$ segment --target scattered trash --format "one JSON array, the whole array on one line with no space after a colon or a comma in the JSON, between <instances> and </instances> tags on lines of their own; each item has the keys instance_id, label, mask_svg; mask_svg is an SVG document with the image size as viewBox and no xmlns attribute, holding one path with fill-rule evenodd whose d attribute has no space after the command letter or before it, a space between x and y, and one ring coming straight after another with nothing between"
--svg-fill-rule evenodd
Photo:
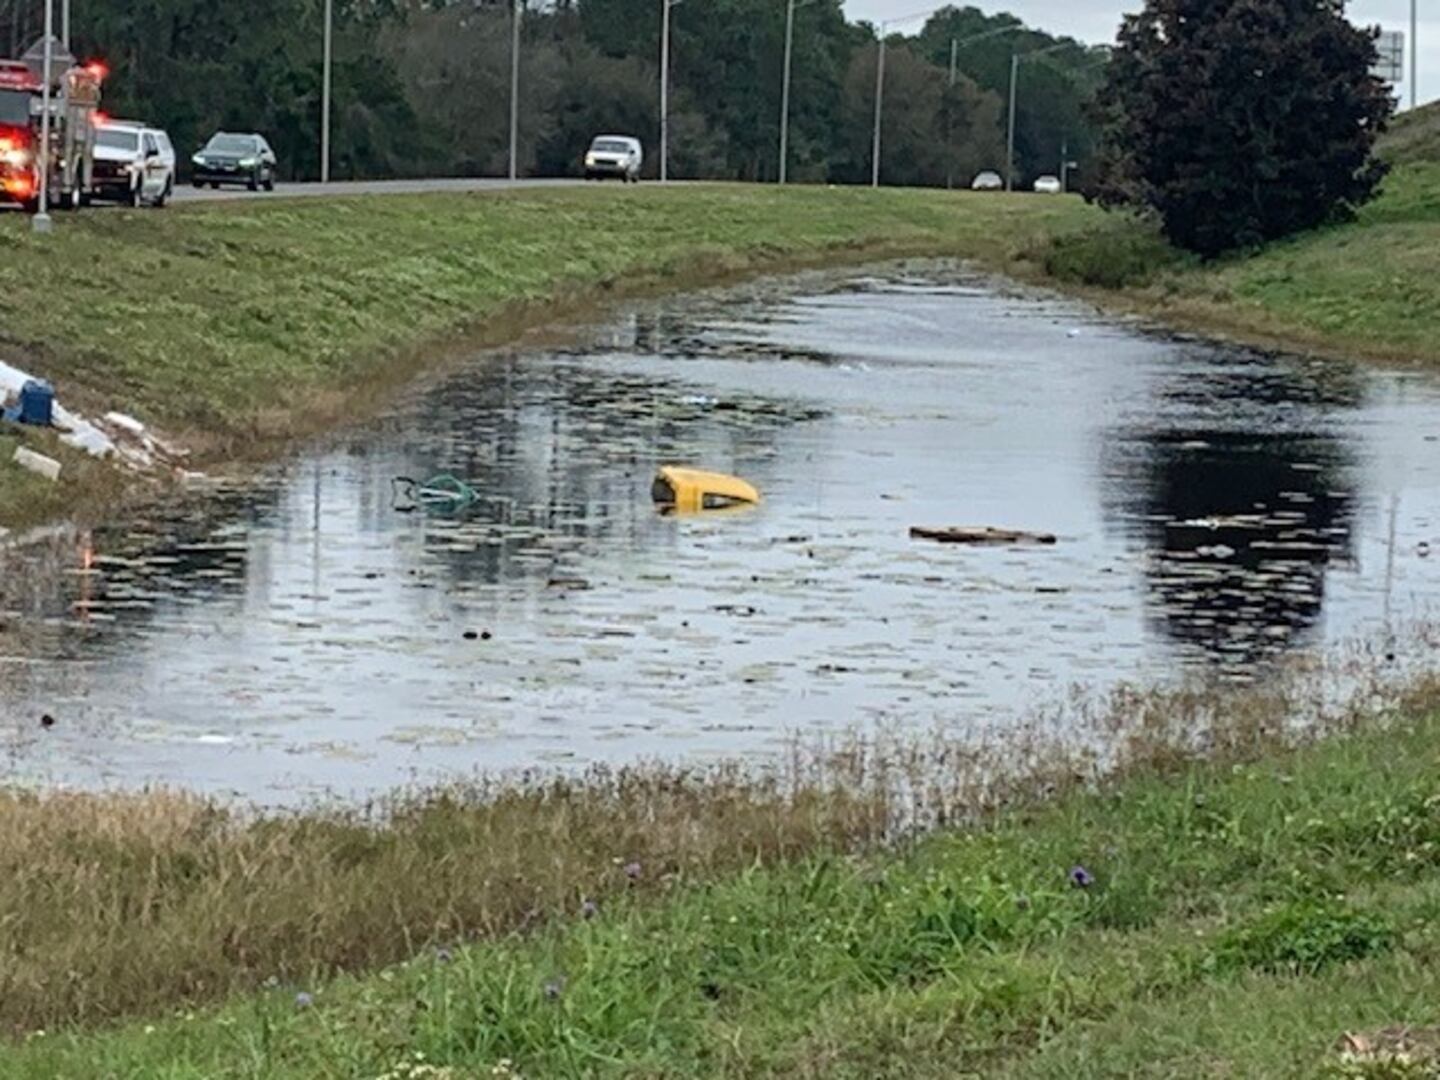
<instances>
[{"instance_id":1,"label":"scattered trash","mask_svg":"<svg viewBox=\"0 0 1440 1080\"><path fill-rule=\"evenodd\" d=\"M971 544L985 545L990 544L1037 544L1048 545L1057 543L1053 534L987 527L958 526L952 527L930 527L914 526L909 530L912 539L927 539L942 543Z\"/></svg>"},{"instance_id":2,"label":"scattered trash","mask_svg":"<svg viewBox=\"0 0 1440 1080\"><path fill-rule=\"evenodd\" d=\"M56 722L55 718L51 715L47 713L41 715L40 722L41 726L47 729L53 727Z\"/></svg>"},{"instance_id":3,"label":"scattered trash","mask_svg":"<svg viewBox=\"0 0 1440 1080\"><path fill-rule=\"evenodd\" d=\"M32 451L24 447L17 447L12 460L17 464L51 481L57 481L61 472L61 464L54 459Z\"/></svg>"},{"instance_id":4,"label":"scattered trash","mask_svg":"<svg viewBox=\"0 0 1440 1080\"><path fill-rule=\"evenodd\" d=\"M652 485L652 497L655 503L670 512L685 513L726 509L760 503L760 495L752 485L734 476L674 466L661 467Z\"/></svg>"},{"instance_id":5,"label":"scattered trash","mask_svg":"<svg viewBox=\"0 0 1440 1080\"><path fill-rule=\"evenodd\" d=\"M166 444L149 432L141 422L121 413L110 413L99 423L94 423L64 408L58 401L50 384L4 362L0 362L0 401L17 394L18 404L4 413L6 419L31 425L53 427L58 433L62 443L96 457L118 457L122 463L139 470L148 470L160 463L173 466L185 456L184 452Z\"/></svg>"},{"instance_id":6,"label":"scattered trash","mask_svg":"<svg viewBox=\"0 0 1440 1080\"><path fill-rule=\"evenodd\" d=\"M450 474L439 474L421 483L409 477L399 476L392 479L392 505L397 511L410 512L422 507L444 510L460 509L475 501L479 495L474 488Z\"/></svg>"}]
</instances>

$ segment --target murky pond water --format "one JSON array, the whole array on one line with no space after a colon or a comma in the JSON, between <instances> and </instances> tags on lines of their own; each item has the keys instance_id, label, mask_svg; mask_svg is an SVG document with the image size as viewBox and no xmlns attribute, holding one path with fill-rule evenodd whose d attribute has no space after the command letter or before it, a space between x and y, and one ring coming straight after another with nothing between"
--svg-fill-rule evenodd
<instances>
[{"instance_id":1,"label":"murky pond water","mask_svg":"<svg viewBox=\"0 0 1440 1080\"><path fill-rule=\"evenodd\" d=\"M994 725L1079 686L1160 681L1196 665L1239 677L1274 656L1377 634L1428 611L1440 592L1427 545L1440 542L1440 385L1429 379L1146 336L1070 302L1028 293L939 264L913 265L802 277L637 305L569 346L482 357L440 384L416 390L383 421L318 447L265 475L177 505L172 515L3 555L3 733L12 777L91 785L163 782L276 802L323 790L355 794L485 769L771 752L796 731ZM661 517L649 501L653 472L668 461L738 472L766 495L756 510L714 517ZM391 479L444 472L468 479L481 493L476 504L451 515L397 510ZM1055 547L974 549L910 540L913 525L988 524L1058 533Z\"/></svg>"}]
</instances>

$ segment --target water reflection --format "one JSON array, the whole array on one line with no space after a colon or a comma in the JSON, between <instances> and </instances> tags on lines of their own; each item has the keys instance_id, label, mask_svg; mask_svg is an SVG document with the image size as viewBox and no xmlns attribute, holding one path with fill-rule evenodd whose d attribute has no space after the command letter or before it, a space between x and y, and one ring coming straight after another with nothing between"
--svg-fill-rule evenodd
<instances>
[{"instance_id":1,"label":"water reflection","mask_svg":"<svg viewBox=\"0 0 1440 1080\"><path fill-rule=\"evenodd\" d=\"M1390 376L1141 336L1075 304L1003 288L955 268L930 266L856 275L817 275L641 304L569 348L482 356L439 385L415 388L383 421L316 446L268 472L182 500L130 524L0 558L0 720L24 726L42 711L61 717L16 773L76 783L175 782L280 801L323 787L356 793L483 768L773 752L793 730L827 731L871 724L992 728L1073 686L1164 678L1180 659L1232 669L1288 651L1331 643L1417 611L1438 591L1412 550L1440 527L1427 510L1440 486L1440 443L1398 441L1398 433L1440 426L1440 395L1418 380L1402 401ZM651 478L669 462L734 473L758 486L763 503L735 517L664 517L651 505ZM991 525L1056 533L1053 549L966 549L910 540L910 525ZM454 474L478 496L447 513L400 512L392 480Z\"/></svg>"},{"instance_id":2,"label":"water reflection","mask_svg":"<svg viewBox=\"0 0 1440 1080\"><path fill-rule=\"evenodd\" d=\"M1231 666L1246 666L1306 643L1322 614L1329 568L1353 563L1353 521L1357 465L1352 437L1336 419L1362 403L1366 382L1357 368L1236 352L1217 364L1215 350L1191 349L1184 364L1153 387L1154 406L1115 433L1111 454L1123 462L1114 489L1122 516L1140 523L1146 548L1144 574L1149 620L1192 656Z\"/></svg>"}]
</instances>

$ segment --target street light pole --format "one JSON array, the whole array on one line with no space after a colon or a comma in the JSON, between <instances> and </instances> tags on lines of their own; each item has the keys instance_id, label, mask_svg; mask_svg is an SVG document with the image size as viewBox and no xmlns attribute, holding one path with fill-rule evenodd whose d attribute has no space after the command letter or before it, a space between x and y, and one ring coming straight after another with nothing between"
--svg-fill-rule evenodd
<instances>
[{"instance_id":1,"label":"street light pole","mask_svg":"<svg viewBox=\"0 0 1440 1080\"><path fill-rule=\"evenodd\" d=\"M333 21L333 0L325 0L323 44L321 151L321 161L320 178L322 184L329 183L330 174L331 81L332 75Z\"/></svg>"},{"instance_id":2,"label":"street light pole","mask_svg":"<svg viewBox=\"0 0 1440 1080\"><path fill-rule=\"evenodd\" d=\"M61 41L69 53L71 43L70 20L70 0L62 0L61 37Z\"/></svg>"},{"instance_id":3,"label":"street light pole","mask_svg":"<svg viewBox=\"0 0 1440 1080\"><path fill-rule=\"evenodd\" d=\"M1410 104L1412 109L1417 108L1418 88L1417 38L1417 0L1410 0L1410 49L1411 57Z\"/></svg>"},{"instance_id":4,"label":"street light pole","mask_svg":"<svg viewBox=\"0 0 1440 1080\"><path fill-rule=\"evenodd\" d=\"M779 154L778 181L782 185L786 183L787 175L788 145L788 130L793 34L796 0L788 0L787 9L784 54Z\"/></svg>"},{"instance_id":5,"label":"street light pole","mask_svg":"<svg viewBox=\"0 0 1440 1080\"><path fill-rule=\"evenodd\" d=\"M662 0L661 80L660 97L661 104L659 177L661 182L668 181L668 117L670 31L670 9L680 0Z\"/></svg>"},{"instance_id":6,"label":"street light pole","mask_svg":"<svg viewBox=\"0 0 1440 1080\"><path fill-rule=\"evenodd\" d=\"M954 157L953 126L954 90L957 74L958 40L952 36L950 43L950 54L947 103L946 108L947 175L947 190L953 189Z\"/></svg>"},{"instance_id":7,"label":"street light pole","mask_svg":"<svg viewBox=\"0 0 1440 1080\"><path fill-rule=\"evenodd\" d=\"M1012 58L1009 95L1006 170L1005 187L1007 192L1013 190L1014 152L1016 108L1018 69L1022 55L1012 51ZM1024 54L1022 58L1029 59L1067 47L1071 43L1062 41L1038 50Z\"/></svg>"},{"instance_id":8,"label":"street light pole","mask_svg":"<svg viewBox=\"0 0 1440 1080\"><path fill-rule=\"evenodd\" d=\"M40 150L36 157L40 164L40 208L30 220L30 228L39 233L50 232L50 82L53 74L55 26L55 0L45 0L45 49L44 72L45 85L40 94Z\"/></svg>"},{"instance_id":9,"label":"street light pole","mask_svg":"<svg viewBox=\"0 0 1440 1080\"><path fill-rule=\"evenodd\" d=\"M1018 53L1012 52L1012 58L1009 89L1009 98L1007 132L1007 151L1005 185L1007 193L1013 190L1014 145L1015 129L1016 89L1018 71L1019 57Z\"/></svg>"},{"instance_id":10,"label":"street light pole","mask_svg":"<svg viewBox=\"0 0 1440 1080\"><path fill-rule=\"evenodd\" d=\"M519 67L519 55L521 39L521 24L523 0L512 0L512 23L509 134L509 179L513 181L517 179Z\"/></svg>"},{"instance_id":11,"label":"street light pole","mask_svg":"<svg viewBox=\"0 0 1440 1080\"><path fill-rule=\"evenodd\" d=\"M885 61L885 26L882 22L878 46L876 72L875 106L873 124L872 155L872 187L879 187L881 142L881 121L883 102L883 88Z\"/></svg>"}]
</instances>

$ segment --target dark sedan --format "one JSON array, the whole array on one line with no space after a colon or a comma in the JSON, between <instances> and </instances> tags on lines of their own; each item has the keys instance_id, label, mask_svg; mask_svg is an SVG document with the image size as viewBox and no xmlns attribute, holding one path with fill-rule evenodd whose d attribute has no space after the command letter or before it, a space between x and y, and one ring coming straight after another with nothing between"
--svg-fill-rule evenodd
<instances>
[{"instance_id":1,"label":"dark sedan","mask_svg":"<svg viewBox=\"0 0 1440 1080\"><path fill-rule=\"evenodd\" d=\"M221 132L213 136L205 147L191 157L192 184L198 188L208 183L212 188L218 188L223 184L245 185L253 191L263 188L268 191L274 190L277 167L277 157L263 136L256 134L238 134Z\"/></svg>"}]
</instances>

